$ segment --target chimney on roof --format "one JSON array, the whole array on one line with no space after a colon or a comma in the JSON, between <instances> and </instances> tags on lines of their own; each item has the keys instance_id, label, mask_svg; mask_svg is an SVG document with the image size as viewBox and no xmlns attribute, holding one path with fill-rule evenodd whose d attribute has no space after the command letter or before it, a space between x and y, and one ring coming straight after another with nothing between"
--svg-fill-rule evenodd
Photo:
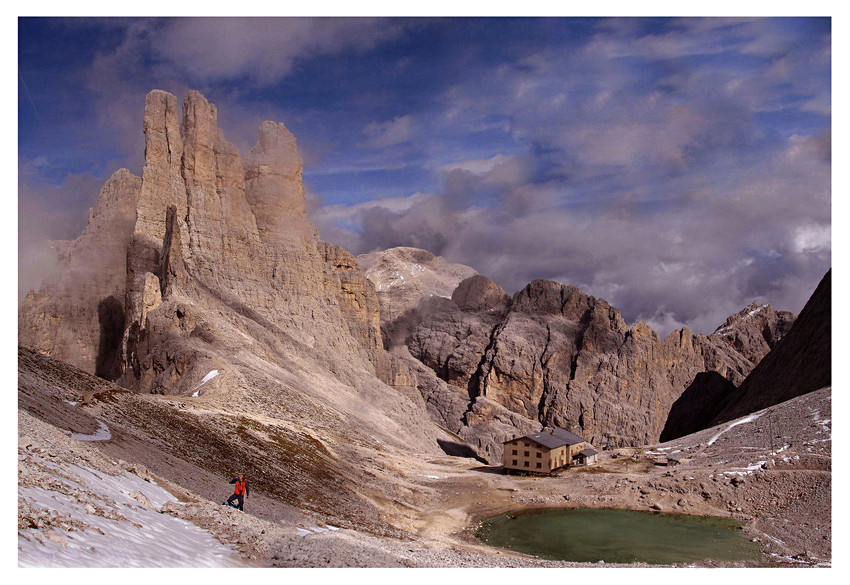
<instances>
[{"instance_id":1,"label":"chimney on roof","mask_svg":"<svg viewBox=\"0 0 850 585\"><path fill-rule=\"evenodd\" d=\"M553 430L550 430L550 435L553 435L554 437L555 433L555 429L551 429Z\"/></svg>"}]
</instances>

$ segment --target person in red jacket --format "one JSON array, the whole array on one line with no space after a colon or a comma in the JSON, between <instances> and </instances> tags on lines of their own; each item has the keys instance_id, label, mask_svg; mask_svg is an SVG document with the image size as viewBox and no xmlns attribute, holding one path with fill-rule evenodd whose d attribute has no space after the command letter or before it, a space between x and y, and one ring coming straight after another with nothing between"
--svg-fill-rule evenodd
<instances>
[{"instance_id":1,"label":"person in red jacket","mask_svg":"<svg viewBox=\"0 0 850 585\"><path fill-rule=\"evenodd\" d=\"M233 495L231 495L225 503L233 506L233 500L237 501L236 509L243 510L244 498L249 495L249 490L248 485L244 478L244 474L240 474L237 478L232 479L229 483L231 484L235 484L235 490Z\"/></svg>"}]
</instances>

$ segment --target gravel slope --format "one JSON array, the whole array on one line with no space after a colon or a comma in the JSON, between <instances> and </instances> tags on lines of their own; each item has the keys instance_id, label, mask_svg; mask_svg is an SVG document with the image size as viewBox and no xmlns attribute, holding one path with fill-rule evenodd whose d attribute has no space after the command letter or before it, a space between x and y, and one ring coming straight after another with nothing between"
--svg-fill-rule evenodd
<instances>
[{"instance_id":1,"label":"gravel slope","mask_svg":"<svg viewBox=\"0 0 850 585\"><path fill-rule=\"evenodd\" d=\"M133 503L113 496L108 503L96 487L73 479L79 467L134 483L142 497L130 496L149 512L190 522L240 556L236 562L224 552L210 563L292 567L554 567L580 564L552 562L482 546L471 536L479 517L525 508L577 506L626 508L733 517L744 520L746 534L761 544L765 554L744 566L830 566L831 558L831 388L822 389L740 419L660 445L605 451L597 465L548 477L507 476L474 460L414 453L372 441L354 447L358 466L337 466L331 475L305 483L310 467L286 458L277 463L269 456L265 480L252 469L252 490L244 513L221 506L234 470L207 464L201 443L185 446L186 420L204 421L205 441L223 434L234 449L250 451L286 441L273 439L282 421L254 416L247 427L243 415L201 401L134 395L53 361L24 362L19 375L19 565L43 563L58 551L68 552L80 531L105 530L103 521L143 523L126 515ZM60 506L50 507L45 498L31 498L33 488L75 498L81 515L65 517ZM682 458L675 468L659 465L670 453ZM139 558L140 566L154 566L156 560ZM173 542L173 558L179 558L180 542ZM125 525L112 536L116 538L132 529ZM101 559L103 567L115 560Z\"/></svg>"}]
</instances>

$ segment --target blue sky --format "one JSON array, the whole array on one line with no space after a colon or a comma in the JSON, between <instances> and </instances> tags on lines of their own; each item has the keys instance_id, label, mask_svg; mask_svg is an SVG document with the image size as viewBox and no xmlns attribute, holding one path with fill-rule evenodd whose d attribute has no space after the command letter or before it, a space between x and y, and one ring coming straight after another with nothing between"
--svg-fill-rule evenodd
<instances>
[{"instance_id":1,"label":"blue sky","mask_svg":"<svg viewBox=\"0 0 850 585\"><path fill-rule=\"evenodd\" d=\"M22 19L18 20L19 294L36 285L48 264L43 241L78 236L106 178L122 166L139 175L143 161L142 113L145 93L156 87L181 96L196 88L218 106L220 127L244 154L252 146L263 119L283 121L299 140L311 213L323 238L359 253L400 245L418 246L473 267L513 293L535 277L574 285L619 307L628 322L645 320L663 334L681 325L706 333L753 300L797 313L831 264L831 23L829 18L617 18L209 19Z\"/></svg>"}]
</instances>

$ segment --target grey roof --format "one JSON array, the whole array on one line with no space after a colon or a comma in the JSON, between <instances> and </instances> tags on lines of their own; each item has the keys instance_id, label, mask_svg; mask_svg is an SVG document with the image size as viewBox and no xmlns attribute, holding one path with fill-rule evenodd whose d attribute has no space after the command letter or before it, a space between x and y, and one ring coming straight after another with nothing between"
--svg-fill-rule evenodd
<instances>
[{"instance_id":1,"label":"grey roof","mask_svg":"<svg viewBox=\"0 0 850 585\"><path fill-rule=\"evenodd\" d=\"M578 436L570 432L563 429L556 428L554 429L549 429L523 437L531 440L550 449L561 447L565 445L572 445L586 441Z\"/></svg>"},{"instance_id":2,"label":"grey roof","mask_svg":"<svg viewBox=\"0 0 850 585\"><path fill-rule=\"evenodd\" d=\"M585 456L589 456L596 455L599 453L597 451L591 448L586 448L578 453Z\"/></svg>"}]
</instances>

